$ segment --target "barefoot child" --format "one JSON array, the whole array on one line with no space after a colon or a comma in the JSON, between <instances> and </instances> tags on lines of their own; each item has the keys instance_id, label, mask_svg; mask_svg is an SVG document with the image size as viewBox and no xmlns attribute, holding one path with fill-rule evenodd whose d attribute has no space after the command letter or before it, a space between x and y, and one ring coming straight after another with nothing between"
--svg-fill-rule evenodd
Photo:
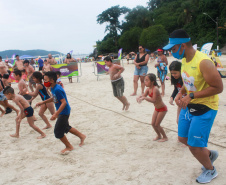
<instances>
[{"instance_id":1,"label":"barefoot child","mask_svg":"<svg viewBox=\"0 0 226 185\"><path fill-rule=\"evenodd\" d=\"M183 85L183 81L181 75L181 62L177 61L174 61L170 64L169 69L171 73L171 84L174 85L174 90L170 98L169 104L174 105L173 102L176 96L182 87ZM178 106L177 111L177 123L178 125L178 120L181 109L182 108ZM186 96L186 95L187 94L183 95Z\"/></svg>"},{"instance_id":2,"label":"barefoot child","mask_svg":"<svg viewBox=\"0 0 226 185\"><path fill-rule=\"evenodd\" d=\"M36 106L40 106L47 103L54 102L57 110L52 116L50 120L54 120L57 119L54 130L55 137L60 139L64 144L67 147L61 151L61 154L66 154L72 150L73 150L73 146L69 143L65 134L69 132L75 135L80 138L81 142L80 142L79 146L83 146L86 136L70 126L68 121L70 114L70 108L65 91L64 90L60 85L56 84L57 78L57 76L55 72L51 71L50 72L46 72L44 76L44 80L49 87L51 87L52 97L47 100L37 103Z\"/></svg>"},{"instance_id":3,"label":"barefoot child","mask_svg":"<svg viewBox=\"0 0 226 185\"><path fill-rule=\"evenodd\" d=\"M37 138L39 139L41 139L47 136L36 126L34 124L33 111L34 113L33 109L29 104L27 100L22 96L14 93L14 89L12 87L8 86L3 90L3 93L6 97L8 100L12 100L17 104L21 111L19 115L16 118L16 133L12 135L9 136L14 137L20 138L19 137L19 132L21 120L26 117L29 124L34 130L41 134L42 135Z\"/></svg>"},{"instance_id":4,"label":"barefoot child","mask_svg":"<svg viewBox=\"0 0 226 185\"><path fill-rule=\"evenodd\" d=\"M158 87L159 87L156 81L156 77L154 74L150 73L146 75L145 78L144 83L145 81L145 86L148 87L145 92L142 96L137 97L137 102L139 103L143 100L145 100L154 104L155 108L152 118L152 126L157 134L157 137L152 140L155 141L164 142L168 140L168 139L163 129L160 125L167 112L167 108L165 104L163 103L162 98L159 91Z\"/></svg>"},{"instance_id":5,"label":"barefoot child","mask_svg":"<svg viewBox=\"0 0 226 185\"><path fill-rule=\"evenodd\" d=\"M23 63L25 67L25 69L27 73L27 77L29 80L29 88L30 88L32 92L34 92L33 87L33 85L35 89L36 88L36 84L33 80L32 76L33 72L35 72L34 68L31 66L29 61L27 60L26 59Z\"/></svg>"},{"instance_id":6,"label":"barefoot child","mask_svg":"<svg viewBox=\"0 0 226 185\"><path fill-rule=\"evenodd\" d=\"M105 57L104 59L105 63L109 69L108 73L109 73L112 84L114 97L115 96L118 99L123 103L123 107L122 110L128 110L130 105L130 104L125 96L123 96L124 88L124 81L122 75L121 77L121 73L125 70L124 69L122 66L115 64L112 63L112 59L109 57Z\"/></svg>"},{"instance_id":7,"label":"barefoot child","mask_svg":"<svg viewBox=\"0 0 226 185\"><path fill-rule=\"evenodd\" d=\"M36 84L36 88L34 92L28 92L27 94L31 96L33 96L32 97L31 101L37 97L38 95L38 93L43 101L50 99L49 98L51 97L48 94L46 89L42 82L43 77L41 72L35 71L32 76L33 80L37 85ZM40 106L39 115L43 120L46 124L47 126L43 129L47 129L52 127L52 126L49 122L47 118L44 114L47 109L50 111L50 112L52 116L55 112L55 110L53 102L49 102L51 103L47 103Z\"/></svg>"}]
</instances>

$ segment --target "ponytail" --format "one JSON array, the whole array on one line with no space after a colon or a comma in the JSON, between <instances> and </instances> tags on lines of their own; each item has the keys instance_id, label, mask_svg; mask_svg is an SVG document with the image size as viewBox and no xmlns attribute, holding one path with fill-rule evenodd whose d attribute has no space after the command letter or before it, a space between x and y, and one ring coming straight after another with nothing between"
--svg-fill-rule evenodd
<instances>
[{"instance_id":1,"label":"ponytail","mask_svg":"<svg viewBox=\"0 0 226 185\"><path fill-rule=\"evenodd\" d=\"M146 77L147 75L151 82L154 82L154 86L157 86L159 88L160 87L157 82L156 77L156 75L152 73L150 73L146 75Z\"/></svg>"}]
</instances>

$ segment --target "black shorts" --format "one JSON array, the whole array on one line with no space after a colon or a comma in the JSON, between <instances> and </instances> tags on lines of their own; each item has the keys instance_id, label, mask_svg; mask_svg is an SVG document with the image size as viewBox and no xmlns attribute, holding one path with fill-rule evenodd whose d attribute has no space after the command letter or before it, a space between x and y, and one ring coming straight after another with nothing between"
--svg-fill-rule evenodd
<instances>
[{"instance_id":1,"label":"black shorts","mask_svg":"<svg viewBox=\"0 0 226 185\"><path fill-rule=\"evenodd\" d=\"M68 120L70 115L59 115L55 125L54 131L55 137L59 139L64 137L64 134L69 132L72 127L69 125L69 121Z\"/></svg>"},{"instance_id":2,"label":"black shorts","mask_svg":"<svg viewBox=\"0 0 226 185\"><path fill-rule=\"evenodd\" d=\"M33 108L31 106L29 107L25 109L24 108L24 112L26 116L27 117L32 117L34 112Z\"/></svg>"},{"instance_id":3,"label":"black shorts","mask_svg":"<svg viewBox=\"0 0 226 185\"><path fill-rule=\"evenodd\" d=\"M43 67L42 65L40 68L39 66L39 71L42 71Z\"/></svg>"},{"instance_id":4,"label":"black shorts","mask_svg":"<svg viewBox=\"0 0 226 185\"><path fill-rule=\"evenodd\" d=\"M3 79L9 79L9 74L7 73L3 75Z\"/></svg>"},{"instance_id":5,"label":"black shorts","mask_svg":"<svg viewBox=\"0 0 226 185\"><path fill-rule=\"evenodd\" d=\"M26 94L22 96L27 100L31 100L32 98L33 97L27 94ZM30 104L31 106L31 102L29 102Z\"/></svg>"},{"instance_id":6,"label":"black shorts","mask_svg":"<svg viewBox=\"0 0 226 185\"><path fill-rule=\"evenodd\" d=\"M123 96L124 90L124 82L123 78L120 79L116 81L113 81L112 84L113 89L113 93L115 97L119 97Z\"/></svg>"}]
</instances>

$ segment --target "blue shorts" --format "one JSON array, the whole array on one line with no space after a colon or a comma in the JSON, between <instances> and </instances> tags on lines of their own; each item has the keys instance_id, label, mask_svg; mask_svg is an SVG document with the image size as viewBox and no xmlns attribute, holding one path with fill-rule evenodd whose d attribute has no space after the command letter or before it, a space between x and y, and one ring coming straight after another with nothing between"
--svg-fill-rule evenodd
<instances>
[{"instance_id":1,"label":"blue shorts","mask_svg":"<svg viewBox=\"0 0 226 185\"><path fill-rule=\"evenodd\" d=\"M208 140L211 129L215 118L217 113L217 110L212 110L212 109L205 113L199 116L195 116L190 113L188 108L184 109L181 109L180 116L179 114L178 129L178 136L188 138L187 144L190 146L195 147L207 147Z\"/></svg>"},{"instance_id":2,"label":"blue shorts","mask_svg":"<svg viewBox=\"0 0 226 185\"><path fill-rule=\"evenodd\" d=\"M32 117L34 112L33 108L31 106L25 109L24 110L25 116L28 117Z\"/></svg>"},{"instance_id":3,"label":"blue shorts","mask_svg":"<svg viewBox=\"0 0 226 185\"><path fill-rule=\"evenodd\" d=\"M2 101L6 100L6 98L4 94L3 95L3 91L1 91L0 94L0 101Z\"/></svg>"},{"instance_id":4,"label":"blue shorts","mask_svg":"<svg viewBox=\"0 0 226 185\"><path fill-rule=\"evenodd\" d=\"M148 71L148 66L139 66L142 68L138 69L139 68L135 67L134 75L141 76L146 76L146 75Z\"/></svg>"}]
</instances>

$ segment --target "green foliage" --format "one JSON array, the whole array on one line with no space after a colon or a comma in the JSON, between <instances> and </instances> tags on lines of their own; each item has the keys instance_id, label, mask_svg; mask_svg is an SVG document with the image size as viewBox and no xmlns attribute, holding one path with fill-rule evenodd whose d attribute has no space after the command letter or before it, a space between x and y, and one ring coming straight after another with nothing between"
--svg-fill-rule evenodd
<instances>
[{"instance_id":1,"label":"green foliage","mask_svg":"<svg viewBox=\"0 0 226 185\"><path fill-rule=\"evenodd\" d=\"M97 44L98 55L104 53L118 52L117 51L118 49L115 45L114 40L113 38L109 38L105 40L101 42L102 41L98 41L96 42Z\"/></svg>"},{"instance_id":2,"label":"green foliage","mask_svg":"<svg viewBox=\"0 0 226 185\"><path fill-rule=\"evenodd\" d=\"M156 26L151 26L148 28L144 29L141 35L140 40L140 44L149 49L152 51L154 51L158 48L160 48L167 44L168 42L168 34L167 32L162 25L154 25Z\"/></svg>"},{"instance_id":3,"label":"green foliage","mask_svg":"<svg viewBox=\"0 0 226 185\"><path fill-rule=\"evenodd\" d=\"M136 48L138 48L139 44L140 34L141 36L142 29L138 27L133 27L135 28L131 28L130 30L123 33L120 38L119 41L120 46L123 48L123 51L132 51Z\"/></svg>"},{"instance_id":4,"label":"green foliage","mask_svg":"<svg viewBox=\"0 0 226 185\"><path fill-rule=\"evenodd\" d=\"M216 22L218 19L219 44L220 48L224 46L226 42L226 0L151 0L147 1L148 7L137 6L131 10L124 7L123 12L119 6L111 7L98 16L98 23L101 24L105 22L109 23L105 29L110 33L102 40L110 42L109 39L112 38L115 45L111 51L119 49L117 40L120 36L119 43L121 47L123 47L124 51L136 51L138 42L139 41L149 49L154 50L168 42L166 40L166 34L168 40L168 35L177 29L185 29L190 36L193 44L198 44L199 47L208 42L214 42L213 48L216 48L217 40ZM121 26L118 19L121 14L126 13L125 20ZM117 34L117 31L121 31L121 36ZM156 36L156 33L162 35L162 37ZM209 16L203 14L205 11Z\"/></svg>"}]
</instances>

